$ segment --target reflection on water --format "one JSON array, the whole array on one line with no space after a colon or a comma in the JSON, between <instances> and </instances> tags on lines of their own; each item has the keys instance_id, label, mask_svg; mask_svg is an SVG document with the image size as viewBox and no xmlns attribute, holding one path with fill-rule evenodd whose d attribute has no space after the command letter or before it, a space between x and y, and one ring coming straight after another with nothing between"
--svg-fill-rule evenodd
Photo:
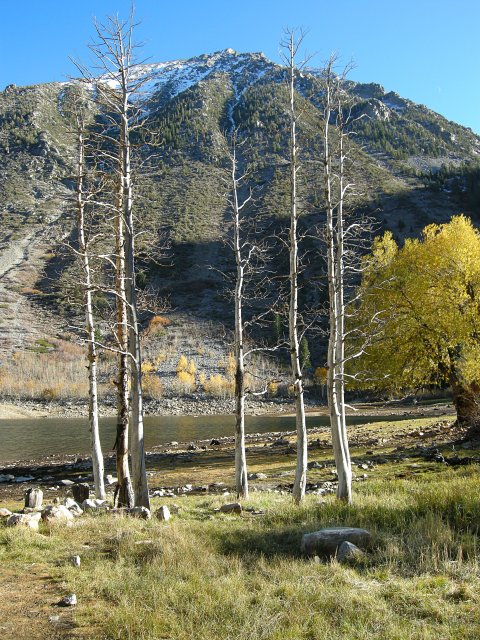
<instances>
[{"instance_id":1,"label":"reflection on water","mask_svg":"<svg viewBox=\"0 0 480 640\"><path fill-rule=\"evenodd\" d=\"M89 454L89 437L88 420L81 418L36 418L34 419L18 419L0 420L0 463L4 463L41 457L46 455ZM145 418L145 443L146 449L175 440L181 442L229 436L234 434L234 417L230 415L210 416L150 416ZM248 416L246 420L246 433L295 430L295 417L277 416ZM100 421L101 436L104 453L111 451L115 441L115 418L105 418ZM402 419L402 416L353 416L348 419L349 425L389 419ZM307 416L307 427L328 426L328 416Z\"/></svg>"}]
</instances>

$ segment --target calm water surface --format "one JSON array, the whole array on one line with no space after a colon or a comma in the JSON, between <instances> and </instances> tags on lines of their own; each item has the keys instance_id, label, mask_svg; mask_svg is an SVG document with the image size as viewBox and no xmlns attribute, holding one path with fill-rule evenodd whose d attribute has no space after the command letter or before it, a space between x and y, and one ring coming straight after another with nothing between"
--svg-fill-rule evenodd
<instances>
[{"instance_id":1,"label":"calm water surface","mask_svg":"<svg viewBox=\"0 0 480 640\"><path fill-rule=\"evenodd\" d=\"M78 454L83 455L89 453L89 439L88 420L81 418L30 418L0 420L0 464L52 455ZM217 415L213 416L149 416L145 418L145 445L147 450L155 446L173 441L185 442L234 435L234 415ZM246 420L246 433L264 433L274 431L287 431L295 429L295 417L279 416L248 416ZM112 450L115 439L115 418L104 418L100 422L102 444L105 454ZM405 420L405 416L393 415L391 416L352 416L347 420L350 425L386 420ZM328 416L307 416L307 427L329 426Z\"/></svg>"}]
</instances>

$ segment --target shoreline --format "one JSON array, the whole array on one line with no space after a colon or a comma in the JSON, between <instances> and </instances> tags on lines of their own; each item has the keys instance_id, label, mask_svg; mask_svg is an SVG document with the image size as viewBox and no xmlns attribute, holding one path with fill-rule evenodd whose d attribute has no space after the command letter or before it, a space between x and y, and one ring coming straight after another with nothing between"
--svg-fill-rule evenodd
<instances>
[{"instance_id":1,"label":"shoreline","mask_svg":"<svg viewBox=\"0 0 480 640\"><path fill-rule=\"evenodd\" d=\"M0 400L0 420L11 420L45 418L88 418L88 404L87 400L67 401L15 400ZM203 396L186 396L180 397L163 398L159 400L147 400L144 404L144 416L187 416L234 415L234 399L207 398ZM430 404L414 403L410 401L386 402L356 402L349 406L348 415L405 415L405 417L416 416L441 415L440 411L453 412L454 408L450 401L440 399ZM268 399L254 398L247 401L246 415L270 415L295 416L293 401L288 398L278 398ZM311 416L328 416L328 407L324 404L320 404L316 398L305 398L305 412ZM114 401L107 398L100 406L99 411L100 417L114 417L116 413Z\"/></svg>"}]
</instances>

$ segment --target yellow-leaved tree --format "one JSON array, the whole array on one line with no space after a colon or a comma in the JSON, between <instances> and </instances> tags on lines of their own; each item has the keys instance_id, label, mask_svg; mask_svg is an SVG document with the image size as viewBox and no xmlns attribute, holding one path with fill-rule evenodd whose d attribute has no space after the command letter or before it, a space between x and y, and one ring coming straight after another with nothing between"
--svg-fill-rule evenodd
<instances>
[{"instance_id":1,"label":"yellow-leaved tree","mask_svg":"<svg viewBox=\"0 0 480 640\"><path fill-rule=\"evenodd\" d=\"M465 216L455 216L448 224L426 226L420 240L408 239L402 249L397 246L390 231L375 240L372 254L366 258L363 273L359 322L365 326L370 318L376 318L375 335L365 354L355 362L356 371L363 374L365 387L394 392L417 389L427 385L451 385L459 425L469 427L472 433L480 434L480 233Z\"/></svg>"}]
</instances>

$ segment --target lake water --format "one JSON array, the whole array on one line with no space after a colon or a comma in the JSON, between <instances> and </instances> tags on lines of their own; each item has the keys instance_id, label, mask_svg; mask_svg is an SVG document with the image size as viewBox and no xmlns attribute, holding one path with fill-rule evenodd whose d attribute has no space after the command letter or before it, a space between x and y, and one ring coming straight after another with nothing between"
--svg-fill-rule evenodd
<instances>
[{"instance_id":1,"label":"lake water","mask_svg":"<svg viewBox=\"0 0 480 640\"><path fill-rule=\"evenodd\" d=\"M88 421L82 418L44 418L26 419L16 419L0 420L0 464L11 463L17 460L33 459L49 455L88 454L90 448ZM145 446L147 450L159 445L173 441L184 442L234 435L234 415L217 415L213 416L149 416L145 418ZM295 429L295 417L279 416L248 416L246 420L246 433L265 433L275 431L290 431ZM102 446L105 454L111 452L115 441L115 418L104 418L100 423ZM383 420L405 420L405 416L393 416L352 416L348 418L349 425L360 424ZM329 426L328 416L307 416L307 428Z\"/></svg>"}]
</instances>

